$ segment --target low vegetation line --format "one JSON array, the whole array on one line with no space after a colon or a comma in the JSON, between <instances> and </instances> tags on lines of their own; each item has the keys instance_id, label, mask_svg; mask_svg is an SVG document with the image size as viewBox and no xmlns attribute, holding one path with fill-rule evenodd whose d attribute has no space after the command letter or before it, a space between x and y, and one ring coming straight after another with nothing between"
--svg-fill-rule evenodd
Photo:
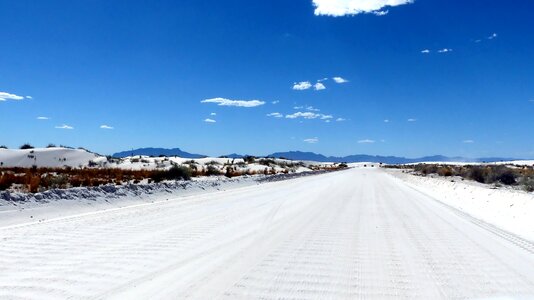
<instances>
[{"instance_id":1,"label":"low vegetation line","mask_svg":"<svg viewBox=\"0 0 534 300\"><path fill-rule=\"evenodd\" d=\"M388 168L399 169L413 172L415 175L426 176L432 174L445 177L452 177L457 176L463 179L472 180L481 183L488 184L492 184L496 186L517 186L529 192L534 192L534 167L521 165L459 165L437 164L417 164L415 165L386 165L382 167Z\"/></svg>"}]
</instances>

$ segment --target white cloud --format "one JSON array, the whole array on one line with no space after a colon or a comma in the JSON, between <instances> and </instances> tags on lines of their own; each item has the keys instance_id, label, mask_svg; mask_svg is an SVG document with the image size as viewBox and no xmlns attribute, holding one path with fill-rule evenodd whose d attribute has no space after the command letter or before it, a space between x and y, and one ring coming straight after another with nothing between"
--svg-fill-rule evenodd
<instances>
[{"instance_id":1,"label":"white cloud","mask_svg":"<svg viewBox=\"0 0 534 300\"><path fill-rule=\"evenodd\" d=\"M306 90L312 87L311 83L308 81L302 81L304 82L294 83L294 84L292 88L294 90Z\"/></svg>"},{"instance_id":2,"label":"white cloud","mask_svg":"<svg viewBox=\"0 0 534 300\"><path fill-rule=\"evenodd\" d=\"M110 130L114 129L114 127L107 125L103 124L105 125L101 125L100 128L102 129L106 129Z\"/></svg>"},{"instance_id":3,"label":"white cloud","mask_svg":"<svg viewBox=\"0 0 534 300\"><path fill-rule=\"evenodd\" d=\"M26 99L33 99L33 97L31 96L25 96Z\"/></svg>"},{"instance_id":4,"label":"white cloud","mask_svg":"<svg viewBox=\"0 0 534 300\"><path fill-rule=\"evenodd\" d=\"M329 119L325 120L325 123L330 123L331 121L332 120Z\"/></svg>"},{"instance_id":5,"label":"white cloud","mask_svg":"<svg viewBox=\"0 0 534 300\"><path fill-rule=\"evenodd\" d=\"M210 116L214 116L218 115L214 112L210 113Z\"/></svg>"},{"instance_id":6,"label":"white cloud","mask_svg":"<svg viewBox=\"0 0 534 300\"><path fill-rule=\"evenodd\" d=\"M414 0L312 0L315 7L314 15L319 15L336 16L355 15L363 13L385 14L381 9L388 6L395 6L412 3Z\"/></svg>"},{"instance_id":7,"label":"white cloud","mask_svg":"<svg viewBox=\"0 0 534 300\"><path fill-rule=\"evenodd\" d=\"M216 123L216 120L208 118L207 117L204 121L204 122L211 123Z\"/></svg>"},{"instance_id":8,"label":"white cloud","mask_svg":"<svg viewBox=\"0 0 534 300\"><path fill-rule=\"evenodd\" d=\"M414 118L410 118L406 121L411 122L415 122L418 120Z\"/></svg>"},{"instance_id":9,"label":"white cloud","mask_svg":"<svg viewBox=\"0 0 534 300\"><path fill-rule=\"evenodd\" d=\"M262 105L266 104L265 103L264 101L256 100L234 100L217 97L218 98L206 99L201 101L201 103L215 103L219 105L220 106L226 106L245 107L254 107Z\"/></svg>"},{"instance_id":10,"label":"white cloud","mask_svg":"<svg viewBox=\"0 0 534 300\"><path fill-rule=\"evenodd\" d=\"M294 119L298 118L313 119L320 117L321 114L319 114L311 112L295 112L297 113L290 114L285 116L285 118Z\"/></svg>"},{"instance_id":11,"label":"white cloud","mask_svg":"<svg viewBox=\"0 0 534 300\"><path fill-rule=\"evenodd\" d=\"M387 123L391 122L390 121L389 119L386 119L382 122Z\"/></svg>"},{"instance_id":12,"label":"white cloud","mask_svg":"<svg viewBox=\"0 0 534 300\"><path fill-rule=\"evenodd\" d=\"M324 78L317 80L317 82L323 82L328 80L328 78Z\"/></svg>"},{"instance_id":13,"label":"white cloud","mask_svg":"<svg viewBox=\"0 0 534 300\"><path fill-rule=\"evenodd\" d=\"M284 115L278 112L272 112L274 113L270 113L265 116L277 118L282 118L283 116Z\"/></svg>"},{"instance_id":14,"label":"white cloud","mask_svg":"<svg viewBox=\"0 0 534 300\"><path fill-rule=\"evenodd\" d=\"M40 116L35 119L40 120L48 120L51 118L43 116Z\"/></svg>"},{"instance_id":15,"label":"white cloud","mask_svg":"<svg viewBox=\"0 0 534 300\"><path fill-rule=\"evenodd\" d=\"M276 100L274 101L270 102L274 105L279 103L281 101Z\"/></svg>"},{"instance_id":16,"label":"white cloud","mask_svg":"<svg viewBox=\"0 0 534 300\"><path fill-rule=\"evenodd\" d=\"M358 143L363 144L370 144L375 143L375 140L367 139L362 139L364 140L359 140Z\"/></svg>"},{"instance_id":17,"label":"white cloud","mask_svg":"<svg viewBox=\"0 0 534 300\"><path fill-rule=\"evenodd\" d=\"M474 143L474 140L471 140L470 139L462 141L463 143L470 144Z\"/></svg>"},{"instance_id":18,"label":"white cloud","mask_svg":"<svg viewBox=\"0 0 534 300\"><path fill-rule=\"evenodd\" d=\"M452 52L453 50L449 48L444 48L437 51L439 53L445 53Z\"/></svg>"},{"instance_id":19,"label":"white cloud","mask_svg":"<svg viewBox=\"0 0 534 300\"><path fill-rule=\"evenodd\" d=\"M321 110L319 109L318 109L312 106L295 106L292 108L296 110L303 109L310 111L314 111L317 112Z\"/></svg>"},{"instance_id":20,"label":"white cloud","mask_svg":"<svg viewBox=\"0 0 534 300\"><path fill-rule=\"evenodd\" d=\"M334 77L332 78L336 83L340 83L339 84L348 82L349 81L341 77Z\"/></svg>"},{"instance_id":21,"label":"white cloud","mask_svg":"<svg viewBox=\"0 0 534 300\"><path fill-rule=\"evenodd\" d=\"M64 124L60 126L56 126L55 128L58 129L66 129L70 130L74 129L74 127Z\"/></svg>"},{"instance_id":22,"label":"white cloud","mask_svg":"<svg viewBox=\"0 0 534 300\"><path fill-rule=\"evenodd\" d=\"M425 49L421 51L421 53L426 54L430 53L430 50L429 49Z\"/></svg>"},{"instance_id":23,"label":"white cloud","mask_svg":"<svg viewBox=\"0 0 534 300\"><path fill-rule=\"evenodd\" d=\"M321 90L322 90L326 89L325 85L320 82L318 82L314 84L314 88L316 91Z\"/></svg>"},{"instance_id":24,"label":"white cloud","mask_svg":"<svg viewBox=\"0 0 534 300\"><path fill-rule=\"evenodd\" d=\"M497 33L494 33L488 37L486 38L490 40L497 38L498 34L497 36Z\"/></svg>"},{"instance_id":25,"label":"white cloud","mask_svg":"<svg viewBox=\"0 0 534 300\"><path fill-rule=\"evenodd\" d=\"M5 92L0 92L0 101L13 100L21 100L25 98L22 96L17 95Z\"/></svg>"},{"instance_id":26,"label":"white cloud","mask_svg":"<svg viewBox=\"0 0 534 300\"><path fill-rule=\"evenodd\" d=\"M343 118L340 117L336 119L337 122L341 122L346 121L346 120L347 119Z\"/></svg>"},{"instance_id":27,"label":"white cloud","mask_svg":"<svg viewBox=\"0 0 534 300\"><path fill-rule=\"evenodd\" d=\"M317 113L312 112L308 111L309 112L298 112L291 114L285 116L285 118L292 119L302 118L307 119L315 119L328 120L333 118L333 116L332 115L328 115Z\"/></svg>"},{"instance_id":28,"label":"white cloud","mask_svg":"<svg viewBox=\"0 0 534 300\"><path fill-rule=\"evenodd\" d=\"M315 137L311 138L308 138L303 140L304 142L312 144L317 143L319 142L319 138Z\"/></svg>"}]
</instances>

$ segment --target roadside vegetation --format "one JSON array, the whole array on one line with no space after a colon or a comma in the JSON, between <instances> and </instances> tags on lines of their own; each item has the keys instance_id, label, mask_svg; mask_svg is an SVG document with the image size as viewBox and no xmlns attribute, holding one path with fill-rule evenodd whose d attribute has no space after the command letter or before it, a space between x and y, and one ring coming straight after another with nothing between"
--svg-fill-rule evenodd
<instances>
[{"instance_id":1,"label":"roadside vegetation","mask_svg":"<svg viewBox=\"0 0 534 300\"><path fill-rule=\"evenodd\" d=\"M226 164L217 168L215 163L204 166L199 165L192 160L182 165L174 165L168 169L138 170L132 170L117 168L105 168L95 167L73 168L69 167L63 168L22 168L18 167L10 168L0 168L0 191L11 191L37 193L52 189L64 189L76 187L93 187L112 184L117 185L161 182L167 180L189 180L194 177L209 176L220 176L233 177L249 175L263 175L286 174L290 172L286 169L277 171L274 165L268 165L262 170L239 169L236 165ZM332 171L342 169L347 166L342 164L325 167L310 168L314 171Z\"/></svg>"},{"instance_id":2,"label":"roadside vegetation","mask_svg":"<svg viewBox=\"0 0 534 300\"><path fill-rule=\"evenodd\" d=\"M413 171L417 175L425 176L433 174L445 177L458 177L486 184L492 184L496 186L517 186L529 192L534 192L534 167L521 165L469 165L423 164L418 164L414 165L386 165L385 168L393 168Z\"/></svg>"}]
</instances>

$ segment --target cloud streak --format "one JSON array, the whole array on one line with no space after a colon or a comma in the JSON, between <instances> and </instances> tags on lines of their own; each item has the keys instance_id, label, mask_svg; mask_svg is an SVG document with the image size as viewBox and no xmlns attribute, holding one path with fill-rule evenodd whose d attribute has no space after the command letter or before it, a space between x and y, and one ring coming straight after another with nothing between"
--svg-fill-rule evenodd
<instances>
[{"instance_id":1,"label":"cloud streak","mask_svg":"<svg viewBox=\"0 0 534 300\"><path fill-rule=\"evenodd\" d=\"M203 122L210 123L216 123L216 120L208 118L207 118L203 120L205 121Z\"/></svg>"},{"instance_id":2,"label":"cloud streak","mask_svg":"<svg viewBox=\"0 0 534 300\"><path fill-rule=\"evenodd\" d=\"M375 140L367 139L362 139L364 140L359 140L358 143L361 144L371 144L375 143Z\"/></svg>"},{"instance_id":3,"label":"cloud streak","mask_svg":"<svg viewBox=\"0 0 534 300\"><path fill-rule=\"evenodd\" d=\"M389 12L382 9L385 7L392 7L412 3L414 0L364 0L366 1L358 0L313 0L313 4L315 7L314 14L318 16L324 15L325 16L332 16L336 17L350 15L355 15L365 13L372 13L379 16L385 15Z\"/></svg>"},{"instance_id":4,"label":"cloud streak","mask_svg":"<svg viewBox=\"0 0 534 300\"><path fill-rule=\"evenodd\" d=\"M265 102L260 100L234 100L218 97L216 98L206 99L201 101L201 103L214 103L220 106L242 107L246 107L248 108L253 107L260 106L265 104Z\"/></svg>"},{"instance_id":5,"label":"cloud streak","mask_svg":"<svg viewBox=\"0 0 534 300\"><path fill-rule=\"evenodd\" d=\"M284 115L278 112L272 112L274 113L270 113L265 116L277 118L282 118L283 116Z\"/></svg>"},{"instance_id":6,"label":"cloud streak","mask_svg":"<svg viewBox=\"0 0 534 300\"><path fill-rule=\"evenodd\" d=\"M0 101L15 100L23 100L24 98L25 97L21 96L18 95L5 92L0 92Z\"/></svg>"},{"instance_id":7,"label":"cloud streak","mask_svg":"<svg viewBox=\"0 0 534 300\"><path fill-rule=\"evenodd\" d=\"M285 118L290 119L304 118L305 119L315 119L328 120L333 118L333 116L331 115L322 114L308 111L306 112L302 112L298 111L300 112L294 112L296 113L286 115Z\"/></svg>"},{"instance_id":8,"label":"cloud streak","mask_svg":"<svg viewBox=\"0 0 534 300\"><path fill-rule=\"evenodd\" d=\"M114 127L107 125L103 124L105 125L101 125L100 128L102 129L113 130L114 128Z\"/></svg>"},{"instance_id":9,"label":"cloud streak","mask_svg":"<svg viewBox=\"0 0 534 300\"><path fill-rule=\"evenodd\" d=\"M48 120L51 118L43 116L40 116L35 119L40 120Z\"/></svg>"},{"instance_id":10,"label":"cloud streak","mask_svg":"<svg viewBox=\"0 0 534 300\"><path fill-rule=\"evenodd\" d=\"M56 126L55 128L58 129L62 129L71 130L75 128L69 125L64 124L60 126Z\"/></svg>"},{"instance_id":11,"label":"cloud streak","mask_svg":"<svg viewBox=\"0 0 534 300\"><path fill-rule=\"evenodd\" d=\"M341 77L333 77L332 79L337 83L339 84L346 83L349 81Z\"/></svg>"},{"instance_id":12,"label":"cloud streak","mask_svg":"<svg viewBox=\"0 0 534 300\"><path fill-rule=\"evenodd\" d=\"M307 143L314 144L319 142L319 138L315 137L311 138L309 138L302 140Z\"/></svg>"}]
</instances>

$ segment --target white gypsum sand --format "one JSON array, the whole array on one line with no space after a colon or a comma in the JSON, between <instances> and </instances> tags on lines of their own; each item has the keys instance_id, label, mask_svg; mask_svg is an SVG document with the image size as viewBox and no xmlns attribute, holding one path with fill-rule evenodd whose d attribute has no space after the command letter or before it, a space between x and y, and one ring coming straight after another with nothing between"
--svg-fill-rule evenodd
<instances>
[{"instance_id":1,"label":"white gypsum sand","mask_svg":"<svg viewBox=\"0 0 534 300\"><path fill-rule=\"evenodd\" d=\"M362 167L343 171L222 191L67 217L36 223L0 227L0 298L35 299L93 298L102 299L215 299L319 299L398 298L421 299L477 298L534 296L534 244L492 227L484 226L469 216L460 214L388 175L379 169Z\"/></svg>"}]
</instances>

